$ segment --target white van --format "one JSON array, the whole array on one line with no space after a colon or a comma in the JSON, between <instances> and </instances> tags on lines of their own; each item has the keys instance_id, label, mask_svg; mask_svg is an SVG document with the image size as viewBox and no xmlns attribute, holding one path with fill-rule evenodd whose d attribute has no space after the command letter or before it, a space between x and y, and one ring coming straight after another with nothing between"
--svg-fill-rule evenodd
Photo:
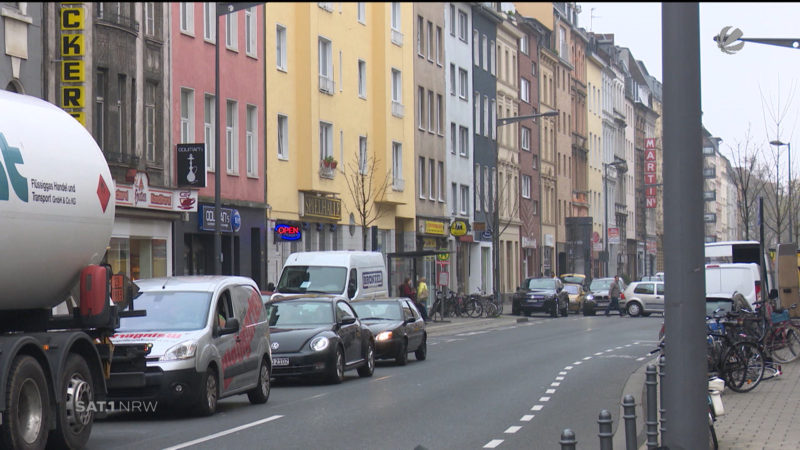
<instances>
[{"instance_id":1,"label":"white van","mask_svg":"<svg viewBox=\"0 0 800 450\"><path fill-rule=\"evenodd\" d=\"M349 300L383 298L388 297L388 282L386 268L382 254L378 252L354 251L318 251L292 253L286 260L272 300L287 294L315 293L337 295Z\"/></svg>"},{"instance_id":2,"label":"white van","mask_svg":"<svg viewBox=\"0 0 800 450\"><path fill-rule=\"evenodd\" d=\"M749 303L751 310L753 307L753 303L759 299L760 293L762 286L760 270L760 265L753 263L724 263L720 264L705 264L706 295L741 293Z\"/></svg>"}]
</instances>

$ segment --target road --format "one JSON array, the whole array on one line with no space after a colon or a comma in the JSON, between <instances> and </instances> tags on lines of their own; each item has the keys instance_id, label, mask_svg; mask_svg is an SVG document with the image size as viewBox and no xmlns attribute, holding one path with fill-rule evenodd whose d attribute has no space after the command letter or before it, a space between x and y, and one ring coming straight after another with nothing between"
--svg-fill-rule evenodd
<instances>
[{"instance_id":1,"label":"road","mask_svg":"<svg viewBox=\"0 0 800 450\"><path fill-rule=\"evenodd\" d=\"M150 416L117 415L95 423L88 449L194 448L327 449L471 449L490 448L513 449L557 449L562 429L571 427L584 445L597 446L597 417L602 408L611 411L616 427L622 390L629 375L646 362L650 350L654 348L662 319L659 315L646 318L570 316L566 318L530 317L527 322L517 322L512 316L455 326L430 326L428 360L420 362L411 357L408 366L398 368L390 362L379 362L372 378L361 379L353 370L341 385L323 385L301 382L274 383L268 404L253 407L243 395L221 401L217 415L207 418L185 417L167 412Z\"/></svg>"}]
</instances>

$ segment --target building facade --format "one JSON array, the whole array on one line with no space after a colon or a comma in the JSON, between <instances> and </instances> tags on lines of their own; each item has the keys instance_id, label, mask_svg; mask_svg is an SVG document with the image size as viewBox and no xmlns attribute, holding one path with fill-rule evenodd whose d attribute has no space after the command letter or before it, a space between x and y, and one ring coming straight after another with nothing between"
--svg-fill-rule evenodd
<instances>
[{"instance_id":1,"label":"building facade","mask_svg":"<svg viewBox=\"0 0 800 450\"><path fill-rule=\"evenodd\" d=\"M573 159L572 150L572 134L573 116L570 80L575 67L571 52L572 40L571 25L569 21L571 14L569 3L553 3L554 21L552 48L558 57L554 75L555 81L555 108L561 113L556 119L555 165L556 185L556 247L555 274L565 273L567 266L567 247L566 218L571 215L572 191L572 180L570 171Z\"/></svg>"},{"instance_id":2,"label":"building facade","mask_svg":"<svg viewBox=\"0 0 800 450\"><path fill-rule=\"evenodd\" d=\"M602 117L603 91L603 75L605 63L596 52L596 40L589 40L586 53L587 83L587 105L588 161L587 185L592 221L592 277L600 277L604 265L599 258L604 249L604 210L603 143L603 121Z\"/></svg>"},{"instance_id":3,"label":"building facade","mask_svg":"<svg viewBox=\"0 0 800 450\"><path fill-rule=\"evenodd\" d=\"M0 49L4 50L0 56L0 89L33 96L41 98L45 97L44 85L43 56L45 33L43 25L44 4L29 2L4 3L0 10L0 27L4 32L0 34Z\"/></svg>"}]
</instances>

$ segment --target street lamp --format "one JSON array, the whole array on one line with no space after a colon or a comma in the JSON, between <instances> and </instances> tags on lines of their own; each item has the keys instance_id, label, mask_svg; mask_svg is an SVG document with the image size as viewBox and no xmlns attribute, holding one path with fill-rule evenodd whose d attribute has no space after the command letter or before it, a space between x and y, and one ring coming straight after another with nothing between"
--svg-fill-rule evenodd
<instances>
[{"instance_id":1,"label":"street lamp","mask_svg":"<svg viewBox=\"0 0 800 450\"><path fill-rule=\"evenodd\" d=\"M499 167L499 146L495 151L494 155L495 171L494 196L493 219L492 239L493 279L493 297L496 303L500 302L499 282L500 278L499 271L499 234L500 230L499 203L499 184L500 180ZM542 117L553 117L559 115L559 110L550 111L531 115L498 118L495 121L495 136L499 136L497 128L511 123L515 123L530 119L534 119Z\"/></svg>"},{"instance_id":2,"label":"street lamp","mask_svg":"<svg viewBox=\"0 0 800 450\"><path fill-rule=\"evenodd\" d=\"M608 241L608 194L607 190L608 174L608 167L613 167L620 173L624 174L627 170L627 162L623 159L615 155L614 157L614 161L610 163L603 163L604 171L603 183L604 191L604 240L605 262L605 276L609 276L609 258L610 260Z\"/></svg>"},{"instance_id":3,"label":"street lamp","mask_svg":"<svg viewBox=\"0 0 800 450\"><path fill-rule=\"evenodd\" d=\"M789 209L788 207L789 215L789 227L790 231L789 242L794 242L794 233L793 220L794 212L792 208L792 176L791 153L791 143L785 143L779 140L774 140L769 142L770 144L778 147L778 159L779 157L780 146L784 145L788 147L788 173L789 183L788 187ZM780 185L776 185L776 191L779 186ZM780 236L778 236L778 241L780 241Z\"/></svg>"}]
</instances>

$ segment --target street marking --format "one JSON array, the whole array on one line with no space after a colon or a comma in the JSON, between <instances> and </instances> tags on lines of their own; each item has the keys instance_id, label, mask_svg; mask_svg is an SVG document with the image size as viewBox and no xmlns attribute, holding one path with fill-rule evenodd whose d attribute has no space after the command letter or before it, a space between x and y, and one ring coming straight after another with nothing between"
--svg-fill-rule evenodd
<instances>
[{"instance_id":1,"label":"street marking","mask_svg":"<svg viewBox=\"0 0 800 450\"><path fill-rule=\"evenodd\" d=\"M641 358L637 358L636 361L642 361L646 359L646 357L639 357Z\"/></svg>"},{"instance_id":2,"label":"street marking","mask_svg":"<svg viewBox=\"0 0 800 450\"><path fill-rule=\"evenodd\" d=\"M480 331L476 331L461 333L454 335L457 336L470 336L483 334L488 333L493 330L482 330Z\"/></svg>"},{"instance_id":3,"label":"street marking","mask_svg":"<svg viewBox=\"0 0 800 450\"><path fill-rule=\"evenodd\" d=\"M559 376L554 379L561 381L563 381L565 378L563 376ZM566 374L565 372L564 374Z\"/></svg>"},{"instance_id":4,"label":"street marking","mask_svg":"<svg viewBox=\"0 0 800 450\"><path fill-rule=\"evenodd\" d=\"M211 435L186 442L164 449L165 450L176 450L192 446L218 438L224 436L235 433L239 431L266 423L283 417L282 415L275 415L270 417L226 430Z\"/></svg>"},{"instance_id":5,"label":"street marking","mask_svg":"<svg viewBox=\"0 0 800 450\"><path fill-rule=\"evenodd\" d=\"M607 352L611 352L615 349L608 349L604 352L609 353Z\"/></svg>"},{"instance_id":6,"label":"street marking","mask_svg":"<svg viewBox=\"0 0 800 450\"><path fill-rule=\"evenodd\" d=\"M550 399L550 397L544 396L542 397L540 397L539 400L541 402L548 402Z\"/></svg>"},{"instance_id":7,"label":"street marking","mask_svg":"<svg viewBox=\"0 0 800 450\"><path fill-rule=\"evenodd\" d=\"M583 363L581 361L577 361L572 364L574 365L579 365Z\"/></svg>"},{"instance_id":8,"label":"street marking","mask_svg":"<svg viewBox=\"0 0 800 450\"><path fill-rule=\"evenodd\" d=\"M507 429L506 429L504 433L511 434L515 433L521 429L523 427L519 426L512 426Z\"/></svg>"},{"instance_id":9,"label":"street marking","mask_svg":"<svg viewBox=\"0 0 800 450\"><path fill-rule=\"evenodd\" d=\"M619 346L615 348L618 350L619 350L623 348L624 347Z\"/></svg>"},{"instance_id":10,"label":"street marking","mask_svg":"<svg viewBox=\"0 0 800 450\"><path fill-rule=\"evenodd\" d=\"M543 409L543 405L535 405L530 409L533 411L539 411Z\"/></svg>"},{"instance_id":11,"label":"street marking","mask_svg":"<svg viewBox=\"0 0 800 450\"><path fill-rule=\"evenodd\" d=\"M554 389L547 389L546 392L546 394L552 394L556 393L556 390Z\"/></svg>"},{"instance_id":12,"label":"street marking","mask_svg":"<svg viewBox=\"0 0 800 450\"><path fill-rule=\"evenodd\" d=\"M552 385L550 386L555 387L559 387L561 383L559 382L554 382L550 384Z\"/></svg>"},{"instance_id":13,"label":"street marking","mask_svg":"<svg viewBox=\"0 0 800 450\"><path fill-rule=\"evenodd\" d=\"M567 372L566 371L563 371L559 372L559 375L567 375Z\"/></svg>"},{"instance_id":14,"label":"street marking","mask_svg":"<svg viewBox=\"0 0 800 450\"><path fill-rule=\"evenodd\" d=\"M527 422L531 421L535 416L536 415L524 415L520 420L520 421Z\"/></svg>"},{"instance_id":15,"label":"street marking","mask_svg":"<svg viewBox=\"0 0 800 450\"><path fill-rule=\"evenodd\" d=\"M503 441L504 440L495 439L486 444L483 448L495 448L499 446Z\"/></svg>"},{"instance_id":16,"label":"street marking","mask_svg":"<svg viewBox=\"0 0 800 450\"><path fill-rule=\"evenodd\" d=\"M598 352L593 355L597 356L602 355L603 352Z\"/></svg>"},{"instance_id":17,"label":"street marking","mask_svg":"<svg viewBox=\"0 0 800 450\"><path fill-rule=\"evenodd\" d=\"M376 377L375 381L380 381L388 379L392 377L391 375L388 375L383 377L377 378Z\"/></svg>"},{"instance_id":18,"label":"street marking","mask_svg":"<svg viewBox=\"0 0 800 450\"><path fill-rule=\"evenodd\" d=\"M584 361L589 360L593 357L590 356L585 357L583 359Z\"/></svg>"},{"instance_id":19,"label":"street marking","mask_svg":"<svg viewBox=\"0 0 800 450\"><path fill-rule=\"evenodd\" d=\"M626 344L625 347L631 347L631 344Z\"/></svg>"},{"instance_id":20,"label":"street marking","mask_svg":"<svg viewBox=\"0 0 800 450\"><path fill-rule=\"evenodd\" d=\"M570 370L574 367L572 366L567 366L566 365L565 370Z\"/></svg>"}]
</instances>

